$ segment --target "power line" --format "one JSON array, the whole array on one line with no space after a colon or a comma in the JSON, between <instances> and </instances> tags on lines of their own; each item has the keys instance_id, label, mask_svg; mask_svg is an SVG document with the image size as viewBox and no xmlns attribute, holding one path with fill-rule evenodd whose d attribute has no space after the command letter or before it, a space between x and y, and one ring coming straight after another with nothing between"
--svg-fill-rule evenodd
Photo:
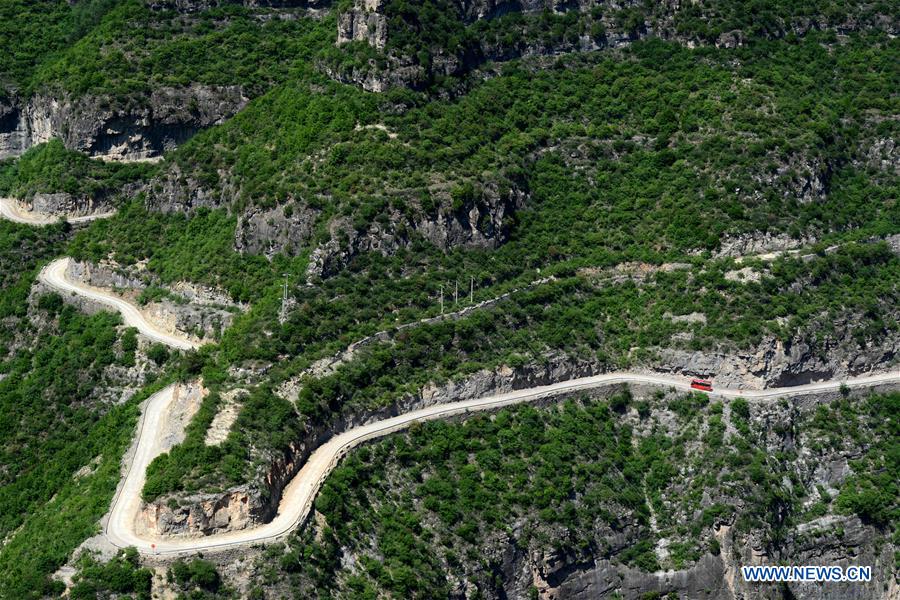
<instances>
[{"instance_id":1,"label":"power line","mask_svg":"<svg viewBox=\"0 0 900 600\"><path fill-rule=\"evenodd\" d=\"M281 309L279 319L279 321L282 325L286 320L287 307L288 291L288 273L284 273L283 291L282 298Z\"/></svg>"}]
</instances>

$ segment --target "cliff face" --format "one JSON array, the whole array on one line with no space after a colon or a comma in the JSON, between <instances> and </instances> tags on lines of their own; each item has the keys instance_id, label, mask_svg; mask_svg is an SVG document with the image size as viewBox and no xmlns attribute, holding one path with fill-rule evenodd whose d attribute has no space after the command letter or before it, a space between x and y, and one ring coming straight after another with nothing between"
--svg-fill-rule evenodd
<instances>
[{"instance_id":1,"label":"cliff face","mask_svg":"<svg viewBox=\"0 0 900 600\"><path fill-rule=\"evenodd\" d=\"M450 184L443 182L430 187L432 206L425 208L412 190L398 190L394 195L405 200L415 210L404 210L392 204L386 205L380 218L363 221L340 215L331 217L324 227L328 237L313 248L307 273L309 277L324 277L335 273L353 257L363 252L378 252L389 255L412 244L414 240L423 238L443 250L457 247L470 248L494 248L508 240L515 212L525 205L530 195L526 185L494 176L491 180L481 184L463 200L453 201ZM268 208L251 206L240 214L235 232L234 248L240 252L270 256L278 253L295 254L311 243L322 211L301 200ZM146 188L148 208L164 212L190 212L201 207L215 208L231 206L239 197L239 183L226 173L220 173L220 182L214 187L207 186L191 174L185 174L177 164L173 164Z\"/></svg>"},{"instance_id":2,"label":"cliff face","mask_svg":"<svg viewBox=\"0 0 900 600\"><path fill-rule=\"evenodd\" d=\"M182 14L196 13L220 7L231 5L245 6L251 8L322 8L330 5L330 0L148 0L147 5L153 10L172 10Z\"/></svg>"},{"instance_id":3,"label":"cliff face","mask_svg":"<svg viewBox=\"0 0 900 600\"><path fill-rule=\"evenodd\" d=\"M69 149L81 151L91 156L112 160L143 160L154 159L183 142L202 129L221 122L241 109L248 101L240 86L203 86L195 84L185 88L156 88L146 98L132 97L123 101L101 96L84 96L75 98L44 92L27 99L15 98L0 104L0 159L19 156L31 147L59 137Z\"/></svg>"},{"instance_id":4,"label":"cliff face","mask_svg":"<svg viewBox=\"0 0 900 600\"><path fill-rule=\"evenodd\" d=\"M713 600L781 600L786 597L798 600L871 600L896 597L899 588L890 571L892 556L889 544L881 546L873 541L883 535L878 529L864 524L855 516L830 516L799 526L789 533L783 552L776 556L769 556L754 545L755 540L735 532L732 526L721 523L714 532L721 549L717 554L706 553L691 568L650 573L602 559L574 565L567 557L552 553L538 553L509 563L509 575L514 583L508 588L509 598L526 598L530 586L536 586L540 600L583 600L610 597L617 592L622 600L633 600L670 594L685 598L707 598ZM785 564L835 566L865 565L873 567L872 580L866 584L846 583L822 584L809 583L773 584L753 584L743 581L740 566L781 564Z\"/></svg>"},{"instance_id":5,"label":"cliff face","mask_svg":"<svg viewBox=\"0 0 900 600\"><path fill-rule=\"evenodd\" d=\"M461 27L447 48L441 43L423 44L417 48L397 47L393 39L420 33L426 21L405 8L392 8L390 0L354 0L353 7L338 15L337 45L363 41L383 54L387 67L376 66L376 61L369 60L367 66L325 66L326 72L337 80L358 85L369 91L381 92L395 86L423 88L436 78L462 75L488 62L499 62L526 57L613 48L641 39L654 38L679 41L690 46L707 44L719 47L741 46L750 35L776 38L829 29L843 34L867 28L878 29L896 36L899 24L890 14L862 5L852 6L840 17L794 12L784 6L774 8L770 22L747 29L748 22L729 14L733 9L715 0L688 2L673 0L649 3L632 0L454 0L432 3L430 10L444 11L449 22L457 22ZM485 26L459 44L464 28L479 21L489 22L509 14L519 14L533 17L532 23L524 19L507 23L500 34ZM549 19L547 23L536 23L538 18Z\"/></svg>"},{"instance_id":6,"label":"cliff face","mask_svg":"<svg viewBox=\"0 0 900 600\"><path fill-rule=\"evenodd\" d=\"M871 340L860 348L853 339L852 332L861 324L851 317L835 324L836 332L817 342L815 332L802 332L784 343L772 337L767 337L751 350L738 353L691 351L667 348L658 350L658 368L665 371L693 376L715 376L717 383L727 387L777 387L801 385L819 380L854 377L891 368L900 357L900 339L894 334Z\"/></svg>"},{"instance_id":7,"label":"cliff face","mask_svg":"<svg viewBox=\"0 0 900 600\"><path fill-rule=\"evenodd\" d=\"M89 215L111 209L112 205L105 196L76 196L63 192L58 193L37 193L25 203L25 209L43 214L52 215L77 216Z\"/></svg>"}]
</instances>

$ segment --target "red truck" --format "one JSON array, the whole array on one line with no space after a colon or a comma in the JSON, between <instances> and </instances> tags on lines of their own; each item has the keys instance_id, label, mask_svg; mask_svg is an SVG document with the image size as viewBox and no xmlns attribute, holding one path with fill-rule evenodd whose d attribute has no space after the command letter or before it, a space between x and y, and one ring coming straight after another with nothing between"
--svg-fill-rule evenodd
<instances>
[{"instance_id":1,"label":"red truck","mask_svg":"<svg viewBox=\"0 0 900 600\"><path fill-rule=\"evenodd\" d=\"M707 380L697 379L692 379L690 387L694 389L710 392L713 390L711 382Z\"/></svg>"}]
</instances>

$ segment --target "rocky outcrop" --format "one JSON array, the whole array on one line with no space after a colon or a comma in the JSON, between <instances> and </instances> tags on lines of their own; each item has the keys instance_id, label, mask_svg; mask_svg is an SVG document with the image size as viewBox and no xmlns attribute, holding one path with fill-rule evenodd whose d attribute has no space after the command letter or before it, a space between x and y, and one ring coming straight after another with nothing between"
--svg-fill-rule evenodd
<instances>
[{"instance_id":1,"label":"rocky outcrop","mask_svg":"<svg viewBox=\"0 0 900 600\"><path fill-rule=\"evenodd\" d=\"M57 138L61 139L67 148L84 152L91 156L113 160L139 160L154 159L185 141L202 129L221 122L241 109L248 101L240 86L206 86L195 84L184 88L163 87L152 90L148 97L113 98L106 96L89 96L71 97L66 94L54 94L46 91L26 99L16 98L0 103L0 159L19 156L33 146Z\"/></svg>"},{"instance_id":2,"label":"rocky outcrop","mask_svg":"<svg viewBox=\"0 0 900 600\"><path fill-rule=\"evenodd\" d=\"M248 528L271 520L276 513L282 490L298 471L309 455L325 439L318 439L312 445L302 442L292 443L284 454L273 461L260 482L230 489L220 494L196 494L185 497L166 496L146 504L139 513L138 522L141 529L155 535L186 536L202 534L209 535Z\"/></svg>"},{"instance_id":3,"label":"rocky outcrop","mask_svg":"<svg viewBox=\"0 0 900 600\"><path fill-rule=\"evenodd\" d=\"M197 341L214 342L218 340L222 332L229 327L236 313L222 308L177 302L167 298L159 301L146 303L143 313L155 323L163 326L169 331L186 333Z\"/></svg>"},{"instance_id":4,"label":"rocky outcrop","mask_svg":"<svg viewBox=\"0 0 900 600\"><path fill-rule=\"evenodd\" d=\"M283 205L267 210L252 208L240 215L235 232L234 248L241 253L260 254L271 256L278 253L296 255L309 240L314 232L318 211L308 207L295 205Z\"/></svg>"},{"instance_id":5,"label":"rocky outcrop","mask_svg":"<svg viewBox=\"0 0 900 600\"><path fill-rule=\"evenodd\" d=\"M110 210L113 206L103 197L77 197L64 192L60 193L36 193L27 204L29 210L42 214L72 216L82 216Z\"/></svg>"},{"instance_id":6,"label":"rocky outcrop","mask_svg":"<svg viewBox=\"0 0 900 600\"><path fill-rule=\"evenodd\" d=\"M900 336L891 333L881 338L870 340L860 347L851 335L843 335L840 331L854 331L853 325L846 323L835 323L838 332L817 342L814 333L800 333L784 343L772 336L766 336L756 347L749 350L730 353L723 351L691 351L672 348L657 349L654 366L658 370L690 376L713 377L719 385L735 388L761 388L800 385L811 382L852 377L896 367L900 354Z\"/></svg>"},{"instance_id":7,"label":"rocky outcrop","mask_svg":"<svg viewBox=\"0 0 900 600\"><path fill-rule=\"evenodd\" d=\"M781 252L815 244L815 238L806 237L798 239L783 233L752 232L722 239L718 251L713 255L717 258L722 257L749 257L766 253Z\"/></svg>"},{"instance_id":8,"label":"rocky outcrop","mask_svg":"<svg viewBox=\"0 0 900 600\"><path fill-rule=\"evenodd\" d=\"M188 14L206 11L215 8L231 5L244 6L250 8L323 8L331 4L331 0L148 0L147 5L154 10L172 10L182 14Z\"/></svg>"},{"instance_id":9,"label":"rocky outcrop","mask_svg":"<svg viewBox=\"0 0 900 600\"><path fill-rule=\"evenodd\" d=\"M432 195L438 204L436 209L426 210L421 207L415 213L403 212L394 207L389 208L386 218L373 221L361 228L346 218L337 218L329 224L330 239L313 250L306 275L311 278L327 276L336 272L358 253L373 252L389 255L419 239L424 239L443 250L454 248L496 248L508 239L514 213L525 205L528 195L526 190L514 186L502 189L496 183L488 183L462 202L452 200L450 190L433 188Z\"/></svg>"},{"instance_id":10,"label":"rocky outcrop","mask_svg":"<svg viewBox=\"0 0 900 600\"><path fill-rule=\"evenodd\" d=\"M151 209L166 213L179 212L187 213L198 208L215 208L223 206L229 206L238 199L239 188L228 178L226 173L218 173L219 179L214 185L204 184L188 173L184 172L178 164L170 164L152 183L146 190L146 205Z\"/></svg>"},{"instance_id":11,"label":"rocky outcrop","mask_svg":"<svg viewBox=\"0 0 900 600\"><path fill-rule=\"evenodd\" d=\"M525 598L529 584L533 584L542 600L583 600L612 597L628 600L669 597L721 600L781 600L786 597L804 600L878 599L895 597L896 584L890 575L892 558L889 544L879 547L872 539L880 534L854 517L828 517L817 536L805 533L816 528L815 522L798 527L791 532L779 557L771 557L761 554L751 538L736 534L733 528L723 524L718 527L716 536L722 549L716 554L707 553L687 569L649 573L606 559L573 564L570 557L540 553L511 565L508 589L509 597ZM816 584L796 582L784 585L746 583L740 573L740 567L746 565L774 565L786 563L801 565L840 566L861 565L872 566L873 580L865 584L853 583Z\"/></svg>"},{"instance_id":12,"label":"rocky outcrop","mask_svg":"<svg viewBox=\"0 0 900 600\"><path fill-rule=\"evenodd\" d=\"M383 13L385 0L357 0L352 9L339 15L337 41L338 45L353 41L363 41L378 49L384 49L387 39L387 19Z\"/></svg>"},{"instance_id":13,"label":"rocky outcrop","mask_svg":"<svg viewBox=\"0 0 900 600\"><path fill-rule=\"evenodd\" d=\"M169 332L186 334L197 341L216 341L224 330L230 325L236 314L247 307L232 302L222 292L203 286L180 282L166 289L167 296L148 302L142 308L143 314L156 325ZM138 299L138 293L148 288L153 283L152 279L139 273L133 268L125 268L113 262L107 261L96 263L73 261L68 264L67 277L97 288L116 290L123 296L133 301ZM83 309L92 312L106 307L77 296L66 296Z\"/></svg>"},{"instance_id":14,"label":"rocky outcrop","mask_svg":"<svg viewBox=\"0 0 900 600\"><path fill-rule=\"evenodd\" d=\"M138 529L156 534L172 535L209 534L245 528L259 522L266 509L259 496L244 489L238 489L212 498L204 496L191 496L177 500L172 499L161 500L145 505L138 516Z\"/></svg>"},{"instance_id":15,"label":"rocky outcrop","mask_svg":"<svg viewBox=\"0 0 900 600\"><path fill-rule=\"evenodd\" d=\"M404 27L403 36L417 35L418 24L406 23L394 13L388 14L386 0L354 0L353 5L338 16L336 43L340 45L353 41L366 43L383 53L380 62L370 58L363 64L323 65L323 69L333 78L377 92L396 86L424 88L439 77L463 75L488 62L500 62L520 58L613 48L646 38L677 40L688 46L709 45L728 48L740 46L752 35L780 38L790 34L802 36L811 31L830 29L843 33L869 28L897 35L897 21L884 11L869 11L864 15L848 12L842 23L834 23L823 15L792 14L784 8L768 22L765 29L751 33L736 29L725 31L712 40L686 29L680 13L690 11L689 20L707 21L710 29L728 27L728 21L716 3L666 1L649 3L632 0L465 0L433 4L431 9L447 11L447 17L468 25L480 20L491 20L510 13L558 15L577 13L579 18L565 23L566 31L561 35L546 35L547 25L509 24L503 36L479 33L460 47L449 49L436 46L414 50L424 50L428 57L424 58L411 48L391 48L391 39L398 34L390 27ZM814 172L807 182L799 182L800 189L812 195L822 180Z\"/></svg>"},{"instance_id":16,"label":"rocky outcrop","mask_svg":"<svg viewBox=\"0 0 900 600\"><path fill-rule=\"evenodd\" d=\"M105 288L113 288L133 290L143 290L146 286L146 282L140 277L113 262L103 261L99 263L83 262L72 260L68 265L66 274L70 279L82 282L94 287Z\"/></svg>"}]
</instances>

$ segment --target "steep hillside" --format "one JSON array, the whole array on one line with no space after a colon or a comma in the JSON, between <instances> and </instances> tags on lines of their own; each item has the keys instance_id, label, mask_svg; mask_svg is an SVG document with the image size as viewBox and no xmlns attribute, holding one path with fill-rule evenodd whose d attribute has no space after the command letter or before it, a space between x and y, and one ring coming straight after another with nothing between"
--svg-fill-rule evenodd
<instances>
[{"instance_id":1,"label":"steep hillside","mask_svg":"<svg viewBox=\"0 0 900 600\"><path fill-rule=\"evenodd\" d=\"M55 6L53 15L58 21L58 31L38 29L36 24L43 17L16 3L8 6L6 23L19 22L26 26L23 45L10 30L0 38L14 59L0 77L8 91L0 96L0 158L16 157L35 145L59 137L68 148L113 160L153 160L199 131L235 114L248 100L286 77L292 63L309 58L311 50L320 47L333 28L302 7L247 7L229 3L205 6L200 10L186 10L189 6L144 3L137 0L110 1Z\"/></svg>"},{"instance_id":2,"label":"steep hillside","mask_svg":"<svg viewBox=\"0 0 900 600\"><path fill-rule=\"evenodd\" d=\"M280 556L274 551L257 566L262 573L276 563L279 574L262 575L265 584L283 590L317 590L293 594L298 598L386 594L397 597L598 598L619 591L619 597L703 597L806 598L876 597L892 585L894 560L888 540L898 511L896 481L899 464L889 457L897 435L897 395L757 405L737 401L724 405L701 398L659 394L638 401L626 393L603 401L583 399L544 409L524 408L454 424L430 423L399 437L358 449L332 476L316 503L317 515ZM826 591L791 584L786 592L774 586L752 586L741 581L737 566L760 560L836 563L846 560L841 547L853 545L856 561L874 566L875 576L863 589L839 585Z\"/></svg>"},{"instance_id":3,"label":"steep hillside","mask_svg":"<svg viewBox=\"0 0 900 600\"><path fill-rule=\"evenodd\" d=\"M459 85L455 79L490 61L499 62L521 57L551 55L619 47L641 39L656 38L675 40L688 46L741 47L761 38L795 40L812 32L829 31L831 35L876 30L895 35L900 23L888 4L876 2L834 2L769 0L762 2L736 2L709 0L686 3L677 2L595 1L564 2L535 0L485 1L426 0L420 3L401 0L354 0L348 9L339 5L338 44L347 45L343 52L327 52L324 62L327 72L342 80L355 82L372 91L382 91L395 84L421 88L437 85L453 89Z\"/></svg>"},{"instance_id":4,"label":"steep hillside","mask_svg":"<svg viewBox=\"0 0 900 600\"><path fill-rule=\"evenodd\" d=\"M101 536L79 550L110 506L141 403L164 384L189 381L204 392L182 435L173 433L133 494L147 533L187 537L247 529L274 518L284 489L320 444L358 425L413 409L618 370L713 379L715 387L762 389L896 371L900 357L900 55L896 11L886 2L547 2L86 0L75 2L9 2L1 8L0 194L39 212L83 215L116 209L107 219L34 228L0 221L0 597L182 597L707 598L813 598L823 590L809 586L751 587L738 577L739 565L756 562L872 564L872 584L828 588L826 598L893 598L897 588L897 392L823 394L785 401L729 401L650 388L582 396L414 428L355 449L327 479L313 514L281 545L168 561L108 547ZM133 303L207 346L182 352L153 344L100 307L34 282L40 266L63 255L73 258L72 276Z\"/></svg>"}]
</instances>

